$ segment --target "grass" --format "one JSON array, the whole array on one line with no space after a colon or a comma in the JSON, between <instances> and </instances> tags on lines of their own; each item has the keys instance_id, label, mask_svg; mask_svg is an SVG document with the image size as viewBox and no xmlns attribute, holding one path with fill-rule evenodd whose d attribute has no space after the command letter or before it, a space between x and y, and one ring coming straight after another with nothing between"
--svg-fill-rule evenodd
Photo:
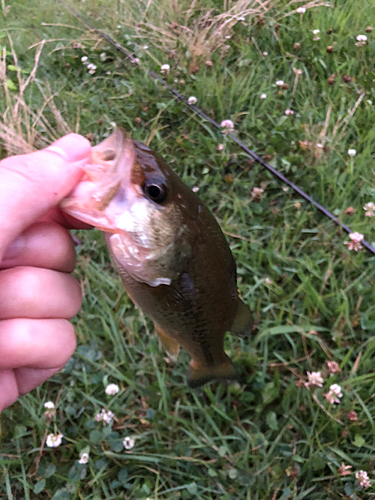
<instances>
[{"instance_id":1,"label":"grass","mask_svg":"<svg viewBox=\"0 0 375 500\"><path fill-rule=\"evenodd\" d=\"M77 276L84 291L84 306L74 321L80 347L63 371L1 414L0 426L0 499L164 499L303 500L373 498L374 489L360 489L353 473L364 469L374 479L375 349L374 258L364 250L351 252L342 244L348 237L317 211L251 161L227 137L218 133L147 76L143 67L159 72L159 65L168 62L172 68L166 80L186 96L196 95L199 106L217 121L233 119L237 136L357 232L364 233L368 241L375 241L372 218L364 216L363 205L373 200L374 78L374 33L368 33L368 45L356 47L356 36L375 23L372 2L348 0L308 9L305 14L291 13L304 3L278 1L228 28L229 39L208 39L203 55L185 33L197 33L205 15L208 23L227 18L222 14L236 4L229 2L174 2L164 0L72 3L78 10L141 59L141 68L130 64L118 52L83 27L65 9L50 0L34 5L16 0L10 6L0 3L0 44L7 50L0 75L5 84L0 98L2 155L16 152L13 137L25 137L20 149L39 148L70 129L88 135L95 144L110 132L114 123L125 126L134 136L159 152L190 187L199 187L199 195L219 219L237 261L241 294L258 319L259 331L252 339L226 338L226 348L242 374L240 382L227 386L214 383L194 392L186 387L187 354L182 353L177 364L167 363L149 322L131 303L112 267L102 237L97 231L79 233ZM306 371L323 371L324 388L305 388ZM339 405L330 405L324 397L332 383L338 383L344 392ZM54 449L43 445L48 432L62 432L64 444ZM117 416L112 426L104 426L94 418L105 407ZM45 401L56 401L57 413L51 420L43 417ZM109 382L121 386L119 394L109 398L103 391ZM342 371L330 377L326 365L330 359L338 362ZM85 54L98 67L92 76L80 60ZM261 201L251 201L251 189L262 186L265 190ZM126 451L121 443L125 436L136 437L134 449ZM88 448L91 456L87 465L78 464L79 453ZM351 475L339 476L339 464L352 465ZM320 40L313 41L312 29L320 29ZM290 88L280 89L275 80L283 80ZM244 8L256 8L256 2L242 2ZM351 410L358 414L355 422L346 416ZM354 158L347 155L349 147L358 150ZM344 212L350 206L356 210L352 216ZM44 40L38 62L34 57ZM285 116L285 109L293 109L294 115ZM35 68L27 87L21 88Z\"/></svg>"}]
</instances>

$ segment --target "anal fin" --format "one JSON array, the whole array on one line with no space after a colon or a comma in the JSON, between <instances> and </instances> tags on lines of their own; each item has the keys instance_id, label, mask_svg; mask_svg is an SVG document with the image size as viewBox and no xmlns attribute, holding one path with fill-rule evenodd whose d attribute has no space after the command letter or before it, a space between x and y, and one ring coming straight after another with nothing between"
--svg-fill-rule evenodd
<instances>
[{"instance_id":1,"label":"anal fin","mask_svg":"<svg viewBox=\"0 0 375 500\"><path fill-rule=\"evenodd\" d=\"M155 324L155 329L158 335L160 340L167 352L168 356L171 361L175 362L177 361L180 349L180 346L176 340L175 340L163 331L159 326Z\"/></svg>"},{"instance_id":2,"label":"anal fin","mask_svg":"<svg viewBox=\"0 0 375 500\"><path fill-rule=\"evenodd\" d=\"M207 383L212 380L232 380L238 378L238 374L232 363L229 357L227 361L217 366L209 366L201 365L194 360L191 360L190 364L190 368L187 377L189 387L193 388L197 388Z\"/></svg>"},{"instance_id":3,"label":"anal fin","mask_svg":"<svg viewBox=\"0 0 375 500\"><path fill-rule=\"evenodd\" d=\"M252 331L254 323L253 315L248 307L243 303L241 299L238 299L239 303L238 302L238 307L236 315L230 330L231 333L236 335L240 337L246 337L250 335Z\"/></svg>"}]
</instances>

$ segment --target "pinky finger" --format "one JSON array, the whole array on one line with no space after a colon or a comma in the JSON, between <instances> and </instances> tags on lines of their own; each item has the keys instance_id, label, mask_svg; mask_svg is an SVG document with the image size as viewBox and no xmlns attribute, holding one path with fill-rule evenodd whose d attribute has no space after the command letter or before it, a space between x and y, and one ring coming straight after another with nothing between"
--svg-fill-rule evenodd
<instances>
[{"instance_id":1,"label":"pinky finger","mask_svg":"<svg viewBox=\"0 0 375 500\"><path fill-rule=\"evenodd\" d=\"M6 370L0 370L0 412L15 402L20 397L40 385L56 373L62 369L62 367L49 369L21 368L13 370L10 369Z\"/></svg>"},{"instance_id":2,"label":"pinky finger","mask_svg":"<svg viewBox=\"0 0 375 500\"><path fill-rule=\"evenodd\" d=\"M18 387L15 374L13 370L9 369L0 370L0 412L10 405L16 401L19 396Z\"/></svg>"}]
</instances>

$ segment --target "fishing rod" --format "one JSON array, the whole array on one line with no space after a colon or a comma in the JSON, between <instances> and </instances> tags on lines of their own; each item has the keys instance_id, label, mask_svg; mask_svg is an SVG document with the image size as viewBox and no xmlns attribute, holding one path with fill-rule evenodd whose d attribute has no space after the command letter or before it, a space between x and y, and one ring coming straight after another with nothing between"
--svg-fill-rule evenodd
<instances>
[{"instance_id":1,"label":"fishing rod","mask_svg":"<svg viewBox=\"0 0 375 500\"><path fill-rule=\"evenodd\" d=\"M316 201L299 187L260 157L235 136L230 133L225 134L232 139L238 146L257 162L267 169L272 175L280 180L291 188L303 198L315 207L328 218L349 234L353 232L347 225L343 223L328 210ZM82 22L87 27L94 31L118 50L124 54L132 63L140 66L139 59L136 58L129 52L117 43L108 35L94 26L83 16L79 14L69 6L65 4L62 0L57 1L78 20ZM169 84L159 75L150 69L146 69L147 74L152 78L160 83L165 87L181 101L184 102L193 110L217 129L221 131L222 127L215 121L194 104L189 104L187 98L177 91L174 87ZM375 255L375 248L368 242L364 238L360 242L369 252Z\"/></svg>"}]
</instances>

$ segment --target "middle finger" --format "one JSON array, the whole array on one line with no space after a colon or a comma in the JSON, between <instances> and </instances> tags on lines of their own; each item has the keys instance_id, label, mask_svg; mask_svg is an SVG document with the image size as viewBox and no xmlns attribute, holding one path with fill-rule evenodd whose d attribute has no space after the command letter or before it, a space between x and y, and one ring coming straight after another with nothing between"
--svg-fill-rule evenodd
<instances>
[{"instance_id":1,"label":"middle finger","mask_svg":"<svg viewBox=\"0 0 375 500\"><path fill-rule=\"evenodd\" d=\"M72 318L78 311L81 305L81 293L80 288L76 280L69 274L59 272L47 269L28 267L17 267L0 271L0 319L21 318Z\"/></svg>"}]
</instances>

